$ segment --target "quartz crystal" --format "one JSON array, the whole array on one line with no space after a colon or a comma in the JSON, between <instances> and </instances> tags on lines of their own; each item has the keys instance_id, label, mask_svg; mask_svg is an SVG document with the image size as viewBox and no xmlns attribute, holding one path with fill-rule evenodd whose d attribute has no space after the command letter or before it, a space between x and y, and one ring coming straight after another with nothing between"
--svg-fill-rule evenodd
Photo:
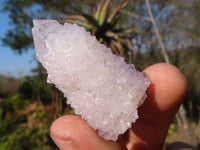
<instances>
[{"instance_id":1,"label":"quartz crystal","mask_svg":"<svg viewBox=\"0 0 200 150\"><path fill-rule=\"evenodd\" d=\"M127 129L131 127L131 124L135 122L138 117L137 110L139 106L143 103L146 97L146 90L151 83L144 73L135 70L134 64L126 64L123 57L120 57L112 54L111 49L102 44L99 43L94 36L93 36L82 27L75 24L66 23L63 25L55 20L33 20L34 28L32 29L35 48L37 57L47 71L48 75L47 82L55 84L58 89L63 92L65 97L67 97L67 103L71 105L75 109L75 113L82 116L82 118L86 120L88 124L96 130L98 130L98 134L105 139L116 141L119 135L124 133Z\"/></svg>"}]
</instances>

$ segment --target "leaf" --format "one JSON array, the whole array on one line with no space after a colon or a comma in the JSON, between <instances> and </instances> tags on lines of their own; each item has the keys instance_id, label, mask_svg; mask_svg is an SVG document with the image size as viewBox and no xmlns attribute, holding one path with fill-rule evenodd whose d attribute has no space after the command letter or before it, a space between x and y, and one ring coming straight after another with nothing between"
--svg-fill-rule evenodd
<instances>
[{"instance_id":1,"label":"leaf","mask_svg":"<svg viewBox=\"0 0 200 150\"><path fill-rule=\"evenodd\" d=\"M85 18L89 25L90 22L94 27L98 28L96 27L99 27L99 25L96 19L92 16L88 14L84 13L82 13L82 16Z\"/></svg>"},{"instance_id":2,"label":"leaf","mask_svg":"<svg viewBox=\"0 0 200 150\"><path fill-rule=\"evenodd\" d=\"M121 4L116 7L115 9L111 14L108 19L109 24L115 17L119 12L120 9L123 8L127 5L130 0L124 0Z\"/></svg>"},{"instance_id":3,"label":"leaf","mask_svg":"<svg viewBox=\"0 0 200 150\"><path fill-rule=\"evenodd\" d=\"M83 16L79 15L70 15L63 18L66 19L76 19L85 20L85 18Z\"/></svg>"},{"instance_id":4,"label":"leaf","mask_svg":"<svg viewBox=\"0 0 200 150\"><path fill-rule=\"evenodd\" d=\"M116 14L115 18L110 22L109 23L114 30L116 24L119 22L120 18L119 12L118 14Z\"/></svg>"},{"instance_id":5,"label":"leaf","mask_svg":"<svg viewBox=\"0 0 200 150\"><path fill-rule=\"evenodd\" d=\"M113 37L114 39L118 40L119 38L117 34L111 31L108 31L104 34L108 37Z\"/></svg>"},{"instance_id":6,"label":"leaf","mask_svg":"<svg viewBox=\"0 0 200 150\"><path fill-rule=\"evenodd\" d=\"M129 34L132 33L140 33L140 34L145 32L138 29L130 27L128 28L124 28L112 30L112 32L118 33L117 34L122 36L123 35Z\"/></svg>"},{"instance_id":7,"label":"leaf","mask_svg":"<svg viewBox=\"0 0 200 150\"><path fill-rule=\"evenodd\" d=\"M66 22L71 23L75 23L79 24L79 25L84 27L88 29L92 29L93 31L93 29L98 27L98 25L97 21L93 18L94 17L85 13L82 13L82 15L72 15L68 16L63 19L57 20L61 23L65 23Z\"/></svg>"},{"instance_id":8,"label":"leaf","mask_svg":"<svg viewBox=\"0 0 200 150\"><path fill-rule=\"evenodd\" d=\"M64 20L64 19L58 22L65 23L74 23L84 27L85 28L87 29L85 30L91 30L95 27L85 22L78 20L72 20L68 19Z\"/></svg>"},{"instance_id":9,"label":"leaf","mask_svg":"<svg viewBox=\"0 0 200 150\"><path fill-rule=\"evenodd\" d=\"M99 20L99 25L103 25L105 21L108 14L108 8L110 0L107 0L104 4L102 9L100 13Z\"/></svg>"},{"instance_id":10,"label":"leaf","mask_svg":"<svg viewBox=\"0 0 200 150\"><path fill-rule=\"evenodd\" d=\"M124 56L124 49L122 43L118 41L114 41L113 39L112 43L116 50L117 48L118 52L119 50L118 55L123 56Z\"/></svg>"},{"instance_id":11,"label":"leaf","mask_svg":"<svg viewBox=\"0 0 200 150\"><path fill-rule=\"evenodd\" d=\"M116 48L114 44L111 44L110 46L113 53L117 55L118 53L119 55L119 50Z\"/></svg>"},{"instance_id":12,"label":"leaf","mask_svg":"<svg viewBox=\"0 0 200 150\"><path fill-rule=\"evenodd\" d=\"M101 0L101 1L97 10L94 15L94 17L99 23L99 17L104 3L104 0Z\"/></svg>"},{"instance_id":13,"label":"leaf","mask_svg":"<svg viewBox=\"0 0 200 150\"><path fill-rule=\"evenodd\" d=\"M123 52L124 50L123 45L121 41L121 40L117 34L111 31L107 31L105 34L109 37L114 37L112 38L116 39L111 41L117 49L119 49L121 57L122 55L123 57Z\"/></svg>"}]
</instances>

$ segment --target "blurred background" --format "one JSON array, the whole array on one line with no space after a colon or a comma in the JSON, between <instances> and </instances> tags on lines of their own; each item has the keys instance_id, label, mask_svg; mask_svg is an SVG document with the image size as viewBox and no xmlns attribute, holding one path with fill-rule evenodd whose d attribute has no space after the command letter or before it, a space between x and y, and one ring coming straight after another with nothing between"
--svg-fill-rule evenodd
<instances>
[{"instance_id":1,"label":"blurred background","mask_svg":"<svg viewBox=\"0 0 200 150\"><path fill-rule=\"evenodd\" d=\"M21 150L25 149L42 150L53 150L57 148L49 136L49 128L53 120L64 114L74 114L74 110L65 104L66 100L61 92L56 89L53 85L45 83L47 75L43 67L39 64L35 55L31 30L33 26L32 19L55 19L62 23L68 22L72 23L76 23L84 27L102 43L112 48L113 53L124 57L127 63L134 63L137 69L141 70L155 63L164 62L170 63L178 67L184 74L188 82L188 91L180 109L170 126L165 146L174 141L182 141L193 145L200 150L200 16L200 0L194 0L187 1L183 0L83 0L1 0L0 5L0 38L1 42L0 49L0 150Z\"/></svg>"}]
</instances>

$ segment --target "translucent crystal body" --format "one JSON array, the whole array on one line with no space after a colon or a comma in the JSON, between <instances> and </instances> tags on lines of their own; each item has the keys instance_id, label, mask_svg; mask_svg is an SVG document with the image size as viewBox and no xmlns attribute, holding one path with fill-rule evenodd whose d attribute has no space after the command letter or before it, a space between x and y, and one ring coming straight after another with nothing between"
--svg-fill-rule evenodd
<instances>
[{"instance_id":1,"label":"translucent crystal body","mask_svg":"<svg viewBox=\"0 0 200 150\"><path fill-rule=\"evenodd\" d=\"M117 140L119 134L123 134L136 120L138 118L137 109L144 101L146 97L146 90L150 83L149 79L145 75L145 74L135 70L134 64L126 64L123 58L112 54L111 49L100 43L83 28L75 24L68 24L66 23L63 25L54 20L34 20L33 36L36 53L39 60L47 71L48 75L47 82L54 83L57 88L63 92L65 97L67 97L67 103L71 105L75 109L75 113L81 115L88 123L92 127L98 131L99 135L108 140Z\"/></svg>"}]
</instances>

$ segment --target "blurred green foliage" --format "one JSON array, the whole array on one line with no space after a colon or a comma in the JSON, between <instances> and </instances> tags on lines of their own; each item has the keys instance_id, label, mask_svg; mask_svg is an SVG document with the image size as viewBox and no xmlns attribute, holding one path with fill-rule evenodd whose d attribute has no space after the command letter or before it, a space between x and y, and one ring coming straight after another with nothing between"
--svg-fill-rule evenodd
<instances>
[{"instance_id":1,"label":"blurred green foliage","mask_svg":"<svg viewBox=\"0 0 200 150\"><path fill-rule=\"evenodd\" d=\"M46 84L46 80L42 80L37 76L29 76L27 77L21 78L19 81L19 92L22 93L23 93L24 97L30 99L37 99L39 95L41 99L46 103L50 103L51 101L51 100L53 89L51 84ZM46 78L46 73L45 76Z\"/></svg>"},{"instance_id":2,"label":"blurred green foliage","mask_svg":"<svg viewBox=\"0 0 200 150\"><path fill-rule=\"evenodd\" d=\"M173 123L172 123L169 128L168 133L171 134L176 132L176 125Z\"/></svg>"},{"instance_id":3,"label":"blurred green foliage","mask_svg":"<svg viewBox=\"0 0 200 150\"><path fill-rule=\"evenodd\" d=\"M1 103L0 104L0 135L1 133L0 140L0 150L25 150L29 149L34 150L46 149L51 150L56 149L56 148L55 144L51 140L49 131L50 125L54 119L54 118L51 117L45 109L43 105L37 105L37 107L33 110L30 109L31 104L30 103L30 99L24 99L24 98L23 94L19 93L16 94L7 98L2 99Z\"/></svg>"},{"instance_id":4,"label":"blurred green foliage","mask_svg":"<svg viewBox=\"0 0 200 150\"><path fill-rule=\"evenodd\" d=\"M23 94L22 93L18 93L13 95L12 95L5 99L3 99L2 104L2 105L5 110L9 110L10 112L14 112L18 110L23 109L30 104L30 99L25 99Z\"/></svg>"},{"instance_id":5,"label":"blurred green foliage","mask_svg":"<svg viewBox=\"0 0 200 150\"><path fill-rule=\"evenodd\" d=\"M0 75L0 86L1 84L0 89L0 97L5 97L9 95L9 94L13 94L17 92L18 90L18 81L14 79L16 78L10 77L6 77L2 75Z\"/></svg>"}]
</instances>

